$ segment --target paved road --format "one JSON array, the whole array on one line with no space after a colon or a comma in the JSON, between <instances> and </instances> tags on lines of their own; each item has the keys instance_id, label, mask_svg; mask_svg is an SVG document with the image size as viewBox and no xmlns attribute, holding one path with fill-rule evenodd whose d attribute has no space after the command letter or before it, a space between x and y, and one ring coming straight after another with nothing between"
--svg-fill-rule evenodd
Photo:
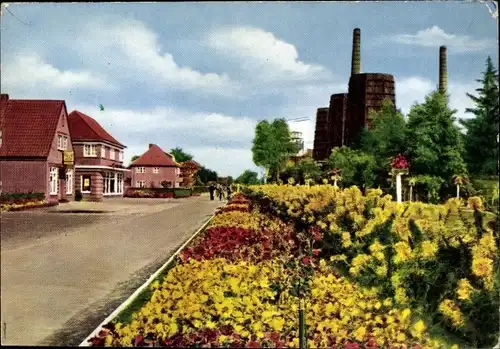
<instances>
[{"instance_id":1,"label":"paved road","mask_svg":"<svg viewBox=\"0 0 500 349\"><path fill-rule=\"evenodd\" d=\"M2 213L0 230L2 238L1 263L1 331L3 345L77 345L160 266L170 257L173 252L201 226L221 203L203 196L164 202L162 209L158 204L152 205L150 211L144 209L125 215L117 213L103 214L77 214L42 212L20 212Z\"/></svg>"}]
</instances>

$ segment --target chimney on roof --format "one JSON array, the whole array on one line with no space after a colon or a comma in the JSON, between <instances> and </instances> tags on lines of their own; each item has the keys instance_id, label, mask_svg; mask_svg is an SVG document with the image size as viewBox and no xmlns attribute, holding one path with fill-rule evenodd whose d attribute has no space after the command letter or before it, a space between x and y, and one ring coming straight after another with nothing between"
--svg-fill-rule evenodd
<instances>
[{"instance_id":1,"label":"chimney on roof","mask_svg":"<svg viewBox=\"0 0 500 349\"><path fill-rule=\"evenodd\" d=\"M7 94L1 94L0 99L2 101L8 101L9 99L9 95Z\"/></svg>"},{"instance_id":2,"label":"chimney on roof","mask_svg":"<svg viewBox=\"0 0 500 349\"><path fill-rule=\"evenodd\" d=\"M447 85L447 66L446 47L441 45L440 49L439 62L439 91L442 93L446 93Z\"/></svg>"},{"instance_id":3,"label":"chimney on roof","mask_svg":"<svg viewBox=\"0 0 500 349\"><path fill-rule=\"evenodd\" d=\"M360 28L355 28L353 32L353 40L352 53L351 72L351 76L360 73L360 59L361 61L360 54Z\"/></svg>"},{"instance_id":4,"label":"chimney on roof","mask_svg":"<svg viewBox=\"0 0 500 349\"><path fill-rule=\"evenodd\" d=\"M149 147L150 148L155 144L151 144L150 142Z\"/></svg>"}]
</instances>

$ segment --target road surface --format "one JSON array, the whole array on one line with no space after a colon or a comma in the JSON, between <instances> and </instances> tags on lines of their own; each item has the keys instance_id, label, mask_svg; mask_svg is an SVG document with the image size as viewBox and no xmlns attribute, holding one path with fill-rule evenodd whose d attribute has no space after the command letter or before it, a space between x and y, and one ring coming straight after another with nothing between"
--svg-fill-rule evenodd
<instances>
[{"instance_id":1,"label":"road surface","mask_svg":"<svg viewBox=\"0 0 500 349\"><path fill-rule=\"evenodd\" d=\"M214 212L216 208L223 204L219 201L210 201L207 196L174 200L150 201L151 205L143 205L137 210L125 210L104 214L81 214L43 211L2 213L0 231L2 239L1 260L1 333L3 345L77 345L171 256L173 252L197 230ZM128 207L140 207L129 202Z\"/></svg>"}]
</instances>

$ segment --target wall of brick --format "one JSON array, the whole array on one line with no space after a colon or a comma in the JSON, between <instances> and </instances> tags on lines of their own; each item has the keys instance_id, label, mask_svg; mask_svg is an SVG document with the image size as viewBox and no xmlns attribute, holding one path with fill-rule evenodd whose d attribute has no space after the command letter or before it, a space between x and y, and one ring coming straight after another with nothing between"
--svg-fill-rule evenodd
<instances>
[{"instance_id":1,"label":"wall of brick","mask_svg":"<svg viewBox=\"0 0 500 349\"><path fill-rule=\"evenodd\" d=\"M108 148L105 152L105 158L101 158L101 149L102 145L97 145L97 157L84 157L84 144L74 144L75 158L79 165L105 166L111 166L115 164L123 165L123 161L119 161L118 153L115 151L115 160L109 159L110 155L110 148L105 145L105 149Z\"/></svg>"},{"instance_id":2,"label":"wall of brick","mask_svg":"<svg viewBox=\"0 0 500 349\"><path fill-rule=\"evenodd\" d=\"M0 163L0 180L2 183L2 193L21 193L34 192L45 193L48 200L49 188L49 169L46 161L10 161L2 160Z\"/></svg>"},{"instance_id":3,"label":"wall of brick","mask_svg":"<svg viewBox=\"0 0 500 349\"><path fill-rule=\"evenodd\" d=\"M133 188L137 186L137 181L145 181L145 187L149 188L152 187L161 187L161 181L171 181L175 186L175 180L181 178L176 174L177 168L175 167L159 167L159 173L153 173L153 167L145 167L145 173L137 173L136 168L137 167L133 167L131 177L132 175L132 180L131 184Z\"/></svg>"}]
</instances>

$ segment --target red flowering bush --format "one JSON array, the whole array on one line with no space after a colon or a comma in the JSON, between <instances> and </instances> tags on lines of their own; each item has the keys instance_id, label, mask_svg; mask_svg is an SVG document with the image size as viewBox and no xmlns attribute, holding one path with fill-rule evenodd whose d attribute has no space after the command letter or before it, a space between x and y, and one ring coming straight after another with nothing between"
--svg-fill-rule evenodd
<instances>
[{"instance_id":1,"label":"red flowering bush","mask_svg":"<svg viewBox=\"0 0 500 349\"><path fill-rule=\"evenodd\" d=\"M409 167L409 163L405 157L401 154L399 154L391 160L391 168L396 169L406 169Z\"/></svg>"}]
</instances>

